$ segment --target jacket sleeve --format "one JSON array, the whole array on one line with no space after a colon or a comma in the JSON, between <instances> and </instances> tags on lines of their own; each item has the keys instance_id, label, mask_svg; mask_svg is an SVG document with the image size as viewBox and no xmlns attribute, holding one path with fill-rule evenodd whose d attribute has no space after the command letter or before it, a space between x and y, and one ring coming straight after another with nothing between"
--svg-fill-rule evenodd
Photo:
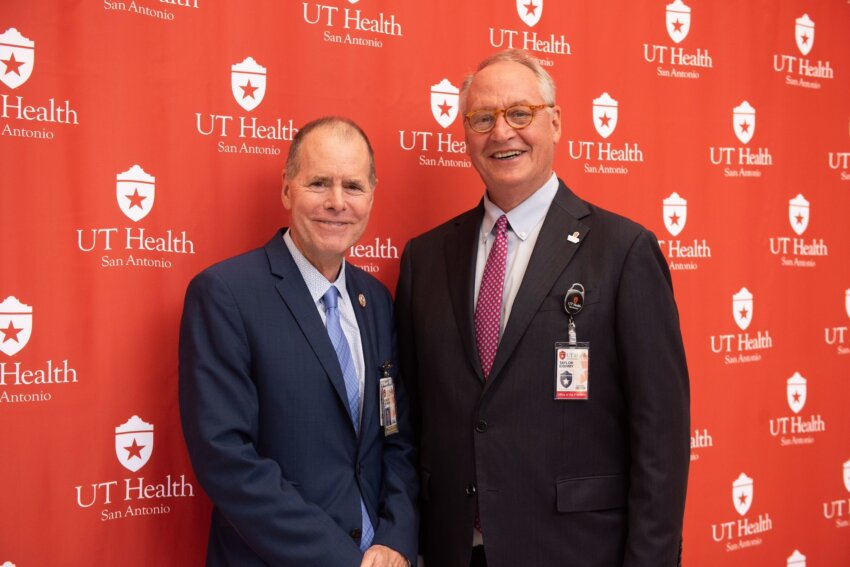
<instances>
[{"instance_id":1,"label":"jacket sleeve","mask_svg":"<svg viewBox=\"0 0 850 567\"><path fill-rule=\"evenodd\" d=\"M359 566L363 556L353 540L319 507L303 499L296 488L283 478L277 462L257 454L259 395L251 376L250 347L237 303L225 281L213 272L208 271L201 274L190 283L185 300L180 332L179 359L179 398L183 431L196 476L218 510L233 530L264 561L273 565L320 565Z\"/></svg>"},{"instance_id":2,"label":"jacket sleeve","mask_svg":"<svg viewBox=\"0 0 850 567\"><path fill-rule=\"evenodd\" d=\"M644 229L634 241L624 263L617 295L616 318L616 339L629 413L629 439L631 454L630 485L628 499L628 533L624 566L629 567L670 567L678 565L688 473L690 432L689 378L669 269L653 234Z\"/></svg>"}]
</instances>

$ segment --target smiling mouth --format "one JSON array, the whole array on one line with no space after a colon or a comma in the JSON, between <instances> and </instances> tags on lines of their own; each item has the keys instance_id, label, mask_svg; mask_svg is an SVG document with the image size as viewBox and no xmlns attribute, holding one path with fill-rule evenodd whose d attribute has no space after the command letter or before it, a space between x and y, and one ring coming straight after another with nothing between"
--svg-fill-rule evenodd
<instances>
[{"instance_id":1,"label":"smiling mouth","mask_svg":"<svg viewBox=\"0 0 850 567\"><path fill-rule=\"evenodd\" d=\"M508 151L496 152L490 157L500 160L507 160L515 158L523 154L524 152L517 150L510 150Z\"/></svg>"},{"instance_id":2,"label":"smiling mouth","mask_svg":"<svg viewBox=\"0 0 850 567\"><path fill-rule=\"evenodd\" d=\"M332 228L341 228L346 226L350 223L339 221L316 220L316 222L321 225Z\"/></svg>"}]
</instances>

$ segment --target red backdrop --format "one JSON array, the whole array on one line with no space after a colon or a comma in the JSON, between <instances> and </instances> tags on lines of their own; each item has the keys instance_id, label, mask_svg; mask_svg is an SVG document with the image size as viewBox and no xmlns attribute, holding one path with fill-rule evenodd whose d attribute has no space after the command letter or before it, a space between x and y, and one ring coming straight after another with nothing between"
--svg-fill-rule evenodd
<instances>
[{"instance_id":1,"label":"red backdrop","mask_svg":"<svg viewBox=\"0 0 850 567\"><path fill-rule=\"evenodd\" d=\"M369 230L348 257L394 288L405 240L477 203L483 188L466 155L454 91L478 60L502 47L530 48L556 79L564 120L555 169L579 195L651 227L671 263L691 374L693 444L685 530L685 562L689 565L847 565L850 555L850 417L846 411L850 378L850 2L820 0L721 2L500 0L493 2L357 0L213 2L209 0L53 1L5 0L0 8L0 445L0 559L17 565L199 565L204 561L209 504L194 476L182 441L176 396L177 332L184 289L191 276L210 263L264 243L287 219L279 200L280 175L291 136L305 121L329 113L351 116L369 133L377 154L379 186Z\"/></svg>"}]
</instances>

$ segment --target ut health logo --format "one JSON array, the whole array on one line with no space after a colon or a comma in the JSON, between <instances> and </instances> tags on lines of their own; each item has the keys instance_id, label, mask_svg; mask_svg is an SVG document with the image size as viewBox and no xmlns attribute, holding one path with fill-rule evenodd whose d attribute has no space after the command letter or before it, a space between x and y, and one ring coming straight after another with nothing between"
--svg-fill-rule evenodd
<instances>
[{"instance_id":1,"label":"ut health logo","mask_svg":"<svg viewBox=\"0 0 850 567\"><path fill-rule=\"evenodd\" d=\"M33 71L35 54L35 42L25 37L15 28L8 28L0 37L0 62L4 66L0 75L0 81L10 88L14 89L24 84L30 77Z\"/></svg>"},{"instance_id":2,"label":"ut health logo","mask_svg":"<svg viewBox=\"0 0 850 567\"><path fill-rule=\"evenodd\" d=\"M115 428L115 448L117 459L121 465L132 472L137 472L148 462L152 454L154 441L154 426L135 415L126 422Z\"/></svg>"},{"instance_id":3,"label":"ut health logo","mask_svg":"<svg viewBox=\"0 0 850 567\"><path fill-rule=\"evenodd\" d=\"M433 117L441 127L446 128L450 126L458 116L459 102L459 89L453 85L448 79L444 78L441 82L431 87L431 109Z\"/></svg>"},{"instance_id":4,"label":"ut health logo","mask_svg":"<svg viewBox=\"0 0 850 567\"><path fill-rule=\"evenodd\" d=\"M794 375L787 380L786 393L787 401L790 409L797 415L805 406L807 391L807 380L796 371Z\"/></svg>"},{"instance_id":5,"label":"ut health logo","mask_svg":"<svg viewBox=\"0 0 850 567\"><path fill-rule=\"evenodd\" d=\"M618 113L618 102L611 97L606 91L599 97L593 100L593 116L594 126L598 134L603 138L608 138L613 132L617 125Z\"/></svg>"},{"instance_id":6,"label":"ut health logo","mask_svg":"<svg viewBox=\"0 0 850 567\"><path fill-rule=\"evenodd\" d=\"M672 41L678 44L686 38L690 29L691 17L691 8L686 5L680 0L676 0L666 6L666 25L667 31Z\"/></svg>"},{"instance_id":7,"label":"ut health logo","mask_svg":"<svg viewBox=\"0 0 850 567\"><path fill-rule=\"evenodd\" d=\"M670 196L663 200L663 216L664 226L672 236L676 237L682 232L687 220L687 201L674 191Z\"/></svg>"},{"instance_id":8,"label":"ut health logo","mask_svg":"<svg viewBox=\"0 0 850 567\"><path fill-rule=\"evenodd\" d=\"M535 26L541 19L543 8L543 0L516 0L516 8L519 16L524 23L530 27Z\"/></svg>"},{"instance_id":9,"label":"ut health logo","mask_svg":"<svg viewBox=\"0 0 850 567\"><path fill-rule=\"evenodd\" d=\"M755 130L756 110L747 101L743 101L739 106L733 109L733 127L736 137L744 144L748 144L752 138Z\"/></svg>"},{"instance_id":10,"label":"ut health logo","mask_svg":"<svg viewBox=\"0 0 850 567\"><path fill-rule=\"evenodd\" d=\"M260 65L251 57L248 57L241 62L231 66L231 89L235 100L242 108L249 112L256 108L262 101L266 92L266 82L267 72L266 68Z\"/></svg>"},{"instance_id":11,"label":"ut health logo","mask_svg":"<svg viewBox=\"0 0 850 567\"><path fill-rule=\"evenodd\" d=\"M808 55L813 46L815 31L815 24L806 13L803 16L796 19L795 26L795 39L797 47L804 56Z\"/></svg>"},{"instance_id":12,"label":"ut health logo","mask_svg":"<svg viewBox=\"0 0 850 567\"><path fill-rule=\"evenodd\" d=\"M0 341L0 351L9 356L13 356L22 350L28 343L32 333L33 318L32 313L32 306L21 303L15 296L9 296L0 303L0 333L2 337Z\"/></svg>"},{"instance_id":13,"label":"ut health logo","mask_svg":"<svg viewBox=\"0 0 850 567\"><path fill-rule=\"evenodd\" d=\"M746 330L749 326L752 320L753 310L753 295L746 287L742 287L739 292L733 295L732 307L733 317L736 323L741 330Z\"/></svg>"},{"instance_id":14,"label":"ut health logo","mask_svg":"<svg viewBox=\"0 0 850 567\"><path fill-rule=\"evenodd\" d=\"M741 516L745 516L752 504L754 493L754 480L742 472L739 476L733 483L732 497L735 509Z\"/></svg>"},{"instance_id":15,"label":"ut health logo","mask_svg":"<svg viewBox=\"0 0 850 567\"><path fill-rule=\"evenodd\" d=\"M795 550L787 559L787 567L806 567L806 557L799 550Z\"/></svg>"},{"instance_id":16,"label":"ut health logo","mask_svg":"<svg viewBox=\"0 0 850 567\"><path fill-rule=\"evenodd\" d=\"M803 235L809 224L810 203L800 193L794 198L789 201L789 221L794 232L798 235Z\"/></svg>"},{"instance_id":17,"label":"ut health logo","mask_svg":"<svg viewBox=\"0 0 850 567\"><path fill-rule=\"evenodd\" d=\"M155 198L155 177L147 173L138 165L133 165L130 169L116 175L116 197L120 210L128 217L136 223L151 212Z\"/></svg>"}]
</instances>

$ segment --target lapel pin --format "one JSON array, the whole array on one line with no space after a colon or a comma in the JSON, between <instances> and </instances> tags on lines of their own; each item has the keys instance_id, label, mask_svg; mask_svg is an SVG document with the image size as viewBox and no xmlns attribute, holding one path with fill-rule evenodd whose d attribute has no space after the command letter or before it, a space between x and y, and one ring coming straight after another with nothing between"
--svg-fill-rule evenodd
<instances>
[{"instance_id":1,"label":"lapel pin","mask_svg":"<svg viewBox=\"0 0 850 567\"><path fill-rule=\"evenodd\" d=\"M361 292L358 296L358 300L361 307L365 308L367 303L365 295Z\"/></svg>"},{"instance_id":2,"label":"lapel pin","mask_svg":"<svg viewBox=\"0 0 850 567\"><path fill-rule=\"evenodd\" d=\"M575 232L567 237L567 240L573 243L578 243L579 241L579 233L580 232L576 231Z\"/></svg>"}]
</instances>

